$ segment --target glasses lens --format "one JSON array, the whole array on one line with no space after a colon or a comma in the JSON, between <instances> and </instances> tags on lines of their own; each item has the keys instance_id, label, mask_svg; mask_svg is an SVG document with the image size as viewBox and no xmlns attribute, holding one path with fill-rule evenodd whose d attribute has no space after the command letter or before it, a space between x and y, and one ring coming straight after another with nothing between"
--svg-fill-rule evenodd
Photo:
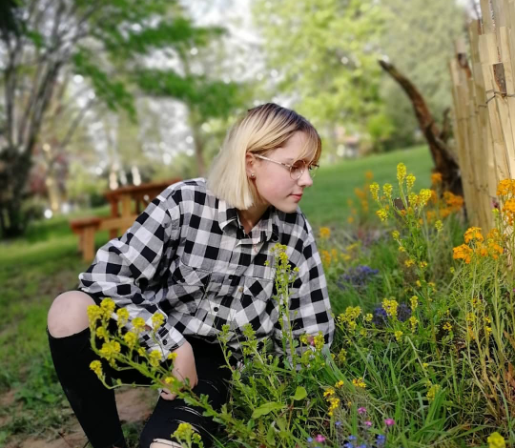
<instances>
[{"instance_id":1,"label":"glasses lens","mask_svg":"<svg viewBox=\"0 0 515 448\"><path fill-rule=\"evenodd\" d=\"M313 178L315 177L319 167L320 166L316 165L313 164L308 167L309 173L311 178Z\"/></svg>"},{"instance_id":2,"label":"glasses lens","mask_svg":"<svg viewBox=\"0 0 515 448\"><path fill-rule=\"evenodd\" d=\"M295 180L299 179L302 175L304 171L305 167L305 165L304 161L300 160L292 164L290 172L292 179L296 179Z\"/></svg>"}]
</instances>

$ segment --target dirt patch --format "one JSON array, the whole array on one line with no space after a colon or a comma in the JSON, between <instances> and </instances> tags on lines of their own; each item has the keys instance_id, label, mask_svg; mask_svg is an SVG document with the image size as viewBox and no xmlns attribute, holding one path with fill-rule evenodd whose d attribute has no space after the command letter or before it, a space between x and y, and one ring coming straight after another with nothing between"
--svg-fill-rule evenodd
<instances>
[{"instance_id":1,"label":"dirt patch","mask_svg":"<svg viewBox=\"0 0 515 448\"><path fill-rule=\"evenodd\" d=\"M15 438L9 441L4 448L83 448L87 442L85 435L77 421L74 418L70 420L70 425L56 433L55 431L43 434L39 437ZM144 421L149 417L157 400L158 396L157 391L139 387L124 390L116 392L117 407L122 424L129 423L136 423ZM9 391L0 398L0 407L4 402L11 403L14 401L14 391Z\"/></svg>"}]
</instances>

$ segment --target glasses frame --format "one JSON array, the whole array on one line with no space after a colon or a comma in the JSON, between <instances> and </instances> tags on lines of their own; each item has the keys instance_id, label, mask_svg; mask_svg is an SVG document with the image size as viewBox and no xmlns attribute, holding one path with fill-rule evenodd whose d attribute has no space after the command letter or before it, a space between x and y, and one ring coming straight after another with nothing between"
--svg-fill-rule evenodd
<instances>
[{"instance_id":1,"label":"glasses frame","mask_svg":"<svg viewBox=\"0 0 515 448\"><path fill-rule=\"evenodd\" d=\"M304 160L299 160L299 162L302 162L304 167L300 173L301 174L297 177L293 177L292 172L293 165L282 162L277 161L264 156L258 154L254 154L254 156L263 160L269 161L282 166L289 169L291 179L296 180L300 179L306 170L306 166L308 170L308 172L312 170L311 169L313 166L315 169L319 168L319 165L313 163L308 165ZM314 172L310 172L310 177L314 177Z\"/></svg>"}]
</instances>

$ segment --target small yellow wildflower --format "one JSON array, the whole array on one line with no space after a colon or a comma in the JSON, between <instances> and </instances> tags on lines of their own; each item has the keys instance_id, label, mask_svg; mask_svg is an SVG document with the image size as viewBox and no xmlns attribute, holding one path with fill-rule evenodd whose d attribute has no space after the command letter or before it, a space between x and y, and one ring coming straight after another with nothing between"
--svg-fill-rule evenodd
<instances>
[{"instance_id":1,"label":"small yellow wildflower","mask_svg":"<svg viewBox=\"0 0 515 448\"><path fill-rule=\"evenodd\" d=\"M115 305L114 301L110 298L106 298L104 299L103 299L100 306L104 313L105 317L109 318L114 311L115 309Z\"/></svg>"},{"instance_id":2,"label":"small yellow wildflower","mask_svg":"<svg viewBox=\"0 0 515 448\"><path fill-rule=\"evenodd\" d=\"M411 316L409 320L411 325L411 329L412 333L415 333L416 329L416 327L419 321L418 320L415 316Z\"/></svg>"},{"instance_id":3,"label":"small yellow wildflower","mask_svg":"<svg viewBox=\"0 0 515 448\"><path fill-rule=\"evenodd\" d=\"M129 313L127 309L125 308L119 308L116 313L118 318L118 326L124 326L128 321L129 317Z\"/></svg>"},{"instance_id":4,"label":"small yellow wildflower","mask_svg":"<svg viewBox=\"0 0 515 448\"><path fill-rule=\"evenodd\" d=\"M161 352L158 350L153 350L149 355L149 362L152 366L156 367L159 366L160 362L161 362L162 356Z\"/></svg>"},{"instance_id":5,"label":"small yellow wildflower","mask_svg":"<svg viewBox=\"0 0 515 448\"><path fill-rule=\"evenodd\" d=\"M394 240L398 240L400 238L400 234L399 232L395 230L395 231L392 232L392 236Z\"/></svg>"},{"instance_id":6,"label":"small yellow wildflower","mask_svg":"<svg viewBox=\"0 0 515 448\"><path fill-rule=\"evenodd\" d=\"M397 166L397 178L400 184L401 183L404 181L404 180L406 176L406 168L405 164L401 163L400 162Z\"/></svg>"},{"instance_id":7,"label":"small yellow wildflower","mask_svg":"<svg viewBox=\"0 0 515 448\"><path fill-rule=\"evenodd\" d=\"M402 253L406 252L406 250L403 246L399 246L398 251L400 252L404 252Z\"/></svg>"},{"instance_id":8,"label":"small yellow wildflower","mask_svg":"<svg viewBox=\"0 0 515 448\"><path fill-rule=\"evenodd\" d=\"M165 320L164 316L161 314L157 313L152 316L152 324L154 331L155 331L162 326Z\"/></svg>"},{"instance_id":9,"label":"small yellow wildflower","mask_svg":"<svg viewBox=\"0 0 515 448\"><path fill-rule=\"evenodd\" d=\"M415 261L411 259L407 259L409 260L406 260L404 264L405 264L405 266L409 268L410 267L414 265L415 263Z\"/></svg>"},{"instance_id":10,"label":"small yellow wildflower","mask_svg":"<svg viewBox=\"0 0 515 448\"><path fill-rule=\"evenodd\" d=\"M410 298L410 302L412 311L415 311L418 306L418 298L417 296L413 296Z\"/></svg>"},{"instance_id":11,"label":"small yellow wildflower","mask_svg":"<svg viewBox=\"0 0 515 448\"><path fill-rule=\"evenodd\" d=\"M386 221L386 220L388 216L387 211L385 209L381 209L377 211L376 210L376 215L379 217L382 222Z\"/></svg>"},{"instance_id":12,"label":"small yellow wildflower","mask_svg":"<svg viewBox=\"0 0 515 448\"><path fill-rule=\"evenodd\" d=\"M118 353L119 355L121 348L121 347L119 343L115 341L108 341L110 342L105 342L99 352L101 357L106 359L107 361L111 361L115 359Z\"/></svg>"},{"instance_id":13,"label":"small yellow wildflower","mask_svg":"<svg viewBox=\"0 0 515 448\"><path fill-rule=\"evenodd\" d=\"M167 357L167 359L173 361L177 358L178 354L175 352L171 352Z\"/></svg>"},{"instance_id":14,"label":"small yellow wildflower","mask_svg":"<svg viewBox=\"0 0 515 448\"><path fill-rule=\"evenodd\" d=\"M331 230L327 227L322 227L319 229L320 237L321 239L325 239L329 238L331 234Z\"/></svg>"},{"instance_id":15,"label":"small yellow wildflower","mask_svg":"<svg viewBox=\"0 0 515 448\"><path fill-rule=\"evenodd\" d=\"M371 322L373 319L373 314L371 313L367 313L364 318L365 321L367 322Z\"/></svg>"},{"instance_id":16,"label":"small yellow wildflower","mask_svg":"<svg viewBox=\"0 0 515 448\"><path fill-rule=\"evenodd\" d=\"M323 349L325 342L324 337L321 331L319 331L318 335L315 336L314 339L315 348L319 351L320 351Z\"/></svg>"},{"instance_id":17,"label":"small yellow wildflower","mask_svg":"<svg viewBox=\"0 0 515 448\"><path fill-rule=\"evenodd\" d=\"M366 383L364 382L362 377L360 377L352 380L352 384L356 387L361 388L366 388Z\"/></svg>"},{"instance_id":18,"label":"small yellow wildflower","mask_svg":"<svg viewBox=\"0 0 515 448\"><path fill-rule=\"evenodd\" d=\"M396 317L397 313L398 302L394 299L389 299L385 298L382 303L382 307L386 312L389 318L390 317Z\"/></svg>"},{"instance_id":19,"label":"small yellow wildflower","mask_svg":"<svg viewBox=\"0 0 515 448\"><path fill-rule=\"evenodd\" d=\"M400 342L402 339L402 337L404 333L402 331L398 330L396 331L395 331L394 335L396 339L396 340Z\"/></svg>"},{"instance_id":20,"label":"small yellow wildflower","mask_svg":"<svg viewBox=\"0 0 515 448\"><path fill-rule=\"evenodd\" d=\"M94 324L97 320L101 318L103 314L102 310L99 306L95 305L89 305L87 309L88 321L89 319L90 325Z\"/></svg>"},{"instance_id":21,"label":"small yellow wildflower","mask_svg":"<svg viewBox=\"0 0 515 448\"><path fill-rule=\"evenodd\" d=\"M449 332L453 331L452 330L452 326L450 322L446 322L443 326L443 329Z\"/></svg>"},{"instance_id":22,"label":"small yellow wildflower","mask_svg":"<svg viewBox=\"0 0 515 448\"><path fill-rule=\"evenodd\" d=\"M419 205L423 207L428 203L431 198L432 194L431 190L427 189L421 189L419 195Z\"/></svg>"},{"instance_id":23,"label":"small yellow wildflower","mask_svg":"<svg viewBox=\"0 0 515 448\"><path fill-rule=\"evenodd\" d=\"M416 286L420 288L422 285L420 281L421 280L418 280L415 282Z\"/></svg>"},{"instance_id":24,"label":"small yellow wildflower","mask_svg":"<svg viewBox=\"0 0 515 448\"><path fill-rule=\"evenodd\" d=\"M504 437L499 433L498 432L494 432L489 436L487 440L488 444L488 448L506 448L506 445Z\"/></svg>"},{"instance_id":25,"label":"small yellow wildflower","mask_svg":"<svg viewBox=\"0 0 515 448\"><path fill-rule=\"evenodd\" d=\"M335 394L335 390L331 387L330 387L323 393L324 397L328 397L333 395Z\"/></svg>"},{"instance_id":26,"label":"small yellow wildflower","mask_svg":"<svg viewBox=\"0 0 515 448\"><path fill-rule=\"evenodd\" d=\"M144 330L146 324L144 319L140 317L137 317L131 321L134 327L137 331L141 331Z\"/></svg>"},{"instance_id":27,"label":"small yellow wildflower","mask_svg":"<svg viewBox=\"0 0 515 448\"><path fill-rule=\"evenodd\" d=\"M409 191L413 186L416 180L416 178L413 174L409 174L406 178L406 184Z\"/></svg>"},{"instance_id":28,"label":"small yellow wildflower","mask_svg":"<svg viewBox=\"0 0 515 448\"><path fill-rule=\"evenodd\" d=\"M423 261L419 263L419 267L422 269L423 269L427 268L428 264L426 261Z\"/></svg>"},{"instance_id":29,"label":"small yellow wildflower","mask_svg":"<svg viewBox=\"0 0 515 448\"><path fill-rule=\"evenodd\" d=\"M452 266L449 270L450 273L453 274L455 273L455 268L453 267Z\"/></svg>"},{"instance_id":30,"label":"small yellow wildflower","mask_svg":"<svg viewBox=\"0 0 515 448\"><path fill-rule=\"evenodd\" d=\"M137 335L133 332L130 331L126 333L123 338L127 346L131 349L135 346L138 339Z\"/></svg>"},{"instance_id":31,"label":"small yellow wildflower","mask_svg":"<svg viewBox=\"0 0 515 448\"><path fill-rule=\"evenodd\" d=\"M391 199L392 193L393 188L391 184L387 183L383 185L383 192L385 196L389 199Z\"/></svg>"},{"instance_id":32,"label":"small yellow wildflower","mask_svg":"<svg viewBox=\"0 0 515 448\"><path fill-rule=\"evenodd\" d=\"M146 352L144 348L140 347L137 352L138 352L139 355L143 357L146 356Z\"/></svg>"},{"instance_id":33,"label":"small yellow wildflower","mask_svg":"<svg viewBox=\"0 0 515 448\"><path fill-rule=\"evenodd\" d=\"M344 382L341 380L339 380L335 385L335 387L339 389L340 388L344 386Z\"/></svg>"},{"instance_id":34,"label":"small yellow wildflower","mask_svg":"<svg viewBox=\"0 0 515 448\"><path fill-rule=\"evenodd\" d=\"M440 232L443 228L443 224L441 220L437 220L434 225L437 231Z\"/></svg>"},{"instance_id":35,"label":"small yellow wildflower","mask_svg":"<svg viewBox=\"0 0 515 448\"><path fill-rule=\"evenodd\" d=\"M371 184L369 188L371 193L372 198L377 201L378 201L378 199L379 185L375 182Z\"/></svg>"},{"instance_id":36,"label":"small yellow wildflower","mask_svg":"<svg viewBox=\"0 0 515 448\"><path fill-rule=\"evenodd\" d=\"M340 399L335 397L331 397L329 400L330 404L330 406L328 410L328 415L331 416L332 416L334 412L338 407L340 403Z\"/></svg>"},{"instance_id":37,"label":"small yellow wildflower","mask_svg":"<svg viewBox=\"0 0 515 448\"><path fill-rule=\"evenodd\" d=\"M101 326L96 329L96 334L97 338L101 339L105 339L108 337L108 333L105 327Z\"/></svg>"},{"instance_id":38,"label":"small yellow wildflower","mask_svg":"<svg viewBox=\"0 0 515 448\"><path fill-rule=\"evenodd\" d=\"M485 326L484 329L486 335L489 336L491 334L492 330L493 329L489 326Z\"/></svg>"},{"instance_id":39,"label":"small yellow wildflower","mask_svg":"<svg viewBox=\"0 0 515 448\"><path fill-rule=\"evenodd\" d=\"M427 363L422 363L422 367L425 369L427 369L429 366L429 364Z\"/></svg>"},{"instance_id":40,"label":"small yellow wildflower","mask_svg":"<svg viewBox=\"0 0 515 448\"><path fill-rule=\"evenodd\" d=\"M434 401L436 395L439 390L440 390L441 386L437 384L436 385L432 385L426 395L427 399L431 402Z\"/></svg>"},{"instance_id":41,"label":"small yellow wildflower","mask_svg":"<svg viewBox=\"0 0 515 448\"><path fill-rule=\"evenodd\" d=\"M346 360L346 356L347 352L346 350L342 348L338 354L337 357L338 362L341 364L343 364Z\"/></svg>"},{"instance_id":42,"label":"small yellow wildflower","mask_svg":"<svg viewBox=\"0 0 515 448\"><path fill-rule=\"evenodd\" d=\"M102 365L100 361L99 360L95 360L90 363L90 369L99 377L103 376L102 375Z\"/></svg>"}]
</instances>

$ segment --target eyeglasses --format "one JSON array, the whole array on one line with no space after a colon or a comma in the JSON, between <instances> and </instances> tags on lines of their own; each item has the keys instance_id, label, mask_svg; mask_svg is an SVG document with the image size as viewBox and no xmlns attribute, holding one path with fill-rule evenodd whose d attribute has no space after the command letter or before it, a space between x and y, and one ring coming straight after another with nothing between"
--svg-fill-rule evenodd
<instances>
[{"instance_id":1,"label":"eyeglasses","mask_svg":"<svg viewBox=\"0 0 515 448\"><path fill-rule=\"evenodd\" d=\"M283 166L289 169L290 173L290 177L294 180L298 180L303 174L307 166L311 178L314 178L316 172L319 167L319 165L313 163L308 165L304 160L298 160L291 164L287 164L282 162L276 161L267 157L259 155L260 154L253 154L258 158L272 162Z\"/></svg>"}]
</instances>

